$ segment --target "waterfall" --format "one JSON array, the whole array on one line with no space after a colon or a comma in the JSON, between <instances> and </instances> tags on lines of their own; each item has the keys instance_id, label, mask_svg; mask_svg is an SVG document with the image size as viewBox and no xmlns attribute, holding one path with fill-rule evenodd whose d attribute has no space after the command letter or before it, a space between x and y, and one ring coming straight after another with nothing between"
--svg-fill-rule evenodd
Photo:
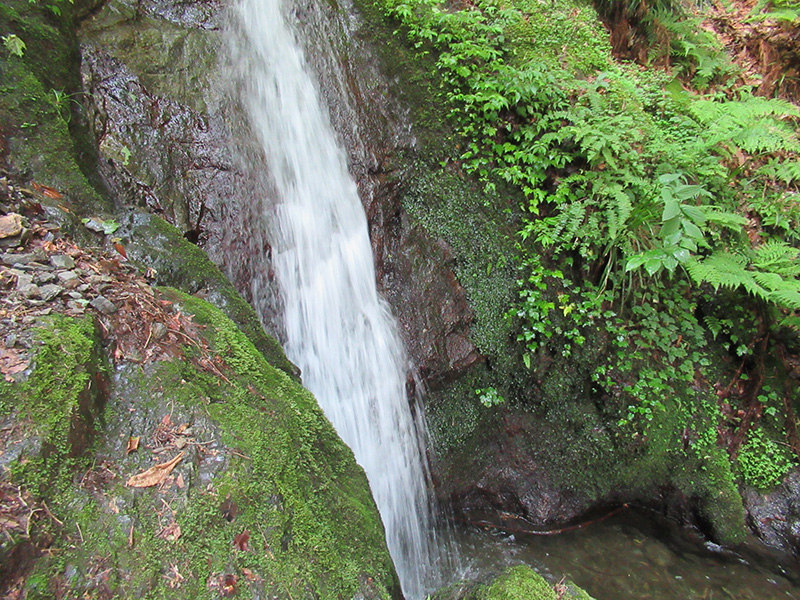
<instances>
[{"instance_id":1,"label":"waterfall","mask_svg":"<svg viewBox=\"0 0 800 600\"><path fill-rule=\"evenodd\" d=\"M263 148L277 199L273 221L273 266L282 296L287 356L302 369L304 385L313 392L325 412L366 473L386 530L387 543L406 596L411 599L423 598L435 583L439 551L433 532L433 512L428 490L430 478L424 458L424 422L412 414L405 391L407 362L389 307L378 295L366 216L326 110L294 33L286 21L289 8L277 0L239 0L237 15L242 39L236 39L235 60L243 75L243 101L254 131Z\"/></svg>"}]
</instances>

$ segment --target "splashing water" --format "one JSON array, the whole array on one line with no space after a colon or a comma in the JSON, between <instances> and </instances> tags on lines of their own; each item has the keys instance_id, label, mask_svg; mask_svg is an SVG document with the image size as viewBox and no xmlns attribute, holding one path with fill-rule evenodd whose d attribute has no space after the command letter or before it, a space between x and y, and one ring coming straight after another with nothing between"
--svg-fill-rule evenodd
<instances>
[{"instance_id":1,"label":"splashing water","mask_svg":"<svg viewBox=\"0 0 800 600\"><path fill-rule=\"evenodd\" d=\"M242 34L235 57L244 76L243 100L254 130L263 148L279 201L276 210L273 261L282 296L287 356L301 368L304 381L366 472L386 530L387 543L407 598L423 598L436 584L440 553L433 531L433 508L428 492L430 478L424 459L424 423L412 415L405 391L406 361L392 316L375 288L375 271L364 210L317 89L303 55L286 18L280 0L240 0L237 13Z\"/></svg>"}]
</instances>

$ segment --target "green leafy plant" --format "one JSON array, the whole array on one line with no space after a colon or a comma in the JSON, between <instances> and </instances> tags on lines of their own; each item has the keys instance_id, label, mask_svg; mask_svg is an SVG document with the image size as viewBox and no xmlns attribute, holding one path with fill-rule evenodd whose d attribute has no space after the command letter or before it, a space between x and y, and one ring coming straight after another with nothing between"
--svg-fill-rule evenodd
<instances>
[{"instance_id":1,"label":"green leafy plant","mask_svg":"<svg viewBox=\"0 0 800 600\"><path fill-rule=\"evenodd\" d=\"M505 402L505 398L493 387L487 387L489 388L476 389L475 392L483 406L489 408L496 406Z\"/></svg>"},{"instance_id":2,"label":"green leafy plant","mask_svg":"<svg viewBox=\"0 0 800 600\"><path fill-rule=\"evenodd\" d=\"M26 50L26 45L24 41L15 34L10 34L2 37L2 41L5 48L12 55L19 57L23 57Z\"/></svg>"},{"instance_id":3,"label":"green leafy plant","mask_svg":"<svg viewBox=\"0 0 800 600\"><path fill-rule=\"evenodd\" d=\"M740 473L745 483L763 490L768 490L778 485L789 470L794 466L794 462L790 457L786 449L782 448L774 441L766 436L761 429L751 431L746 442L741 448L736 461Z\"/></svg>"}]
</instances>

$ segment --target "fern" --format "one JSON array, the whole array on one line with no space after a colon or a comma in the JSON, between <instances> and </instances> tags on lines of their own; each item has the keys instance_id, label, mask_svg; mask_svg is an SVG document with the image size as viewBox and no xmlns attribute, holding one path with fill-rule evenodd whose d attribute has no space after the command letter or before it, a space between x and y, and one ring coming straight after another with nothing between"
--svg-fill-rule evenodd
<instances>
[{"instance_id":1,"label":"fern","mask_svg":"<svg viewBox=\"0 0 800 600\"><path fill-rule=\"evenodd\" d=\"M687 271L696 283L709 283L715 290L722 288L733 290L741 288L762 301L790 310L800 310L800 283L794 276L799 270L796 264L790 268L791 260L787 265L788 255L792 255L792 260L796 261L797 253L792 254L788 248L781 248L779 242L756 251L756 261L751 263L744 255L727 252L716 252L703 260L693 259L686 264ZM758 270L776 266L785 274L770 270Z\"/></svg>"},{"instance_id":2,"label":"fern","mask_svg":"<svg viewBox=\"0 0 800 600\"><path fill-rule=\"evenodd\" d=\"M727 148L728 153L733 153L737 148L752 154L773 153L783 151L800 152L800 142L796 129L796 119L800 118L800 110L792 104L783 100L749 96L744 96L740 100L721 102L708 99L696 100L688 108L697 121L707 127L706 142L709 147Z\"/></svg>"},{"instance_id":3,"label":"fern","mask_svg":"<svg viewBox=\"0 0 800 600\"><path fill-rule=\"evenodd\" d=\"M758 170L758 173L788 185L793 184L800 184L800 160L785 161L774 157Z\"/></svg>"},{"instance_id":4,"label":"fern","mask_svg":"<svg viewBox=\"0 0 800 600\"><path fill-rule=\"evenodd\" d=\"M757 248L755 252L755 257L753 261L753 267L763 271L768 271L783 276L795 277L800 273L800 262L797 260L800 255L800 250L791 246L780 240L769 240Z\"/></svg>"}]
</instances>

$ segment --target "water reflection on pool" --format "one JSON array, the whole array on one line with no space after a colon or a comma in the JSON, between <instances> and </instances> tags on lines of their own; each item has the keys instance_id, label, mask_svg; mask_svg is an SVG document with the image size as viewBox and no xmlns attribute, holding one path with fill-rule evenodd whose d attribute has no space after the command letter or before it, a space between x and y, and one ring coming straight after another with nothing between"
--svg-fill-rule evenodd
<instances>
[{"instance_id":1,"label":"water reflection on pool","mask_svg":"<svg viewBox=\"0 0 800 600\"><path fill-rule=\"evenodd\" d=\"M483 531L475 528L461 528L455 532L469 579L481 579L505 566L525 563L554 583L564 576L582 587L597 600L774 600L790 598L800 600L800 574L797 563L781 566L776 563L723 552L712 544L689 538L684 530L679 530L662 521L655 522L648 514L628 510L604 521L582 529L553 536L537 536Z\"/></svg>"}]
</instances>

